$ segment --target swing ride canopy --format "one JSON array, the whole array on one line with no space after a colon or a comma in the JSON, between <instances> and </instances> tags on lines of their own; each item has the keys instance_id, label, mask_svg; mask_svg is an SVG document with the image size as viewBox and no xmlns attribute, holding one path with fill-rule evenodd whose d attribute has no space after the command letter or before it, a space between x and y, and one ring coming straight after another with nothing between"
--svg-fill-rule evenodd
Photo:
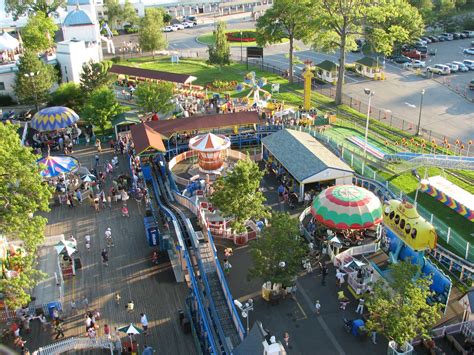
<instances>
[{"instance_id":1,"label":"swing ride canopy","mask_svg":"<svg viewBox=\"0 0 474 355\"><path fill-rule=\"evenodd\" d=\"M382 208L380 200L371 192L361 187L350 185L338 185L323 190L314 200L311 208L311 212L315 219L322 224L330 228L339 229L367 229L382 222Z\"/></svg>"},{"instance_id":2,"label":"swing ride canopy","mask_svg":"<svg viewBox=\"0 0 474 355\"><path fill-rule=\"evenodd\" d=\"M51 156L47 156L37 160L37 164L46 166L41 172L42 177L49 178L57 176L63 173L68 173L76 171L79 167L79 162L76 158L68 156Z\"/></svg>"},{"instance_id":3,"label":"swing ride canopy","mask_svg":"<svg viewBox=\"0 0 474 355\"><path fill-rule=\"evenodd\" d=\"M71 109L66 107L58 106L54 106L43 109L36 113L31 121L31 127L36 130L41 131L52 131L65 128L70 126L79 120L79 116Z\"/></svg>"}]
</instances>

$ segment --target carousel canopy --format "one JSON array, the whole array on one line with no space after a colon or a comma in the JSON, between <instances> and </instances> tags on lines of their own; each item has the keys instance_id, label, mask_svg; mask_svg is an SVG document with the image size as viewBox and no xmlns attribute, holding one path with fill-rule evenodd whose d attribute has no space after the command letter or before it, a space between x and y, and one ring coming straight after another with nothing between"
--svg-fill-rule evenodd
<instances>
[{"instance_id":1,"label":"carousel canopy","mask_svg":"<svg viewBox=\"0 0 474 355\"><path fill-rule=\"evenodd\" d=\"M79 167L79 163L77 159L72 157L66 156L48 156L37 160L37 165L46 165L45 169L41 171L41 175L46 178L56 177L62 173L68 173L76 171Z\"/></svg>"},{"instance_id":2,"label":"carousel canopy","mask_svg":"<svg viewBox=\"0 0 474 355\"><path fill-rule=\"evenodd\" d=\"M378 224L382 221L382 209L380 200L371 192L361 187L350 185L339 185L325 189L314 199L311 212L317 221L328 227L338 229L366 229Z\"/></svg>"},{"instance_id":3,"label":"carousel canopy","mask_svg":"<svg viewBox=\"0 0 474 355\"><path fill-rule=\"evenodd\" d=\"M31 122L31 127L39 131L52 131L65 128L72 125L79 120L79 117L73 110L66 107L58 106L53 106L41 110L35 114Z\"/></svg>"},{"instance_id":4,"label":"carousel canopy","mask_svg":"<svg viewBox=\"0 0 474 355\"><path fill-rule=\"evenodd\" d=\"M212 133L208 133L203 135L197 136L191 139L189 143L189 148L193 150L204 152L213 152L223 150L228 148L231 144L230 139L222 135L216 135Z\"/></svg>"}]
</instances>

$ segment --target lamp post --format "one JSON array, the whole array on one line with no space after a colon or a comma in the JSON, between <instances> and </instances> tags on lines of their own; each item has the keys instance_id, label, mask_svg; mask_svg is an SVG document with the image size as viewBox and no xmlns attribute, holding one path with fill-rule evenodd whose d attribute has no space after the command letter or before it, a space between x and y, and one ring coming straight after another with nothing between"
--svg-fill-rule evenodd
<instances>
[{"instance_id":1,"label":"lamp post","mask_svg":"<svg viewBox=\"0 0 474 355\"><path fill-rule=\"evenodd\" d=\"M416 135L418 135L418 137L421 133L421 120L422 114L423 100L425 92L425 91L423 88L421 92L420 106L418 122L417 131Z\"/></svg>"},{"instance_id":2,"label":"lamp post","mask_svg":"<svg viewBox=\"0 0 474 355\"><path fill-rule=\"evenodd\" d=\"M38 74L39 76L39 71L35 72L25 73L24 75L25 77L30 78L33 86L35 103L35 108L38 113L38 100L36 88L35 81L34 77L35 78Z\"/></svg>"},{"instance_id":3,"label":"lamp post","mask_svg":"<svg viewBox=\"0 0 474 355\"><path fill-rule=\"evenodd\" d=\"M369 96L368 107L366 123L365 131L364 146L364 163L366 163L367 157L367 152L368 136L368 132L370 116L371 108L371 101L372 97L376 94L371 90L366 88L365 90L364 88L364 93Z\"/></svg>"},{"instance_id":4,"label":"lamp post","mask_svg":"<svg viewBox=\"0 0 474 355\"><path fill-rule=\"evenodd\" d=\"M249 332L249 312L253 310L253 299L250 298L245 304L243 304L239 301L238 300L234 300L234 304L240 309L242 317L245 318L246 318L246 326L247 336Z\"/></svg>"},{"instance_id":5,"label":"lamp post","mask_svg":"<svg viewBox=\"0 0 474 355\"><path fill-rule=\"evenodd\" d=\"M243 34L241 30L240 33L240 41L241 57L241 64L243 60L243 52L242 39L243 41L242 37L242 33Z\"/></svg>"}]
</instances>

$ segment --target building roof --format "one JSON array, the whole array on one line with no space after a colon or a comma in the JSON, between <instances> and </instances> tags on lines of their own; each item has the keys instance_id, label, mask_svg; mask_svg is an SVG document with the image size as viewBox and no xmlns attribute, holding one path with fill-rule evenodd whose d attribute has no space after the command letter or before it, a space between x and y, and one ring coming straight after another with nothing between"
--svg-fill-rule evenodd
<instances>
[{"instance_id":1,"label":"building roof","mask_svg":"<svg viewBox=\"0 0 474 355\"><path fill-rule=\"evenodd\" d=\"M288 171L294 178L300 182L307 183L309 178L322 172L329 169L353 173L353 170L345 163L313 137L307 133L294 130L285 129L272 134L262 139L262 143L273 155Z\"/></svg>"},{"instance_id":2,"label":"building roof","mask_svg":"<svg viewBox=\"0 0 474 355\"><path fill-rule=\"evenodd\" d=\"M337 71L338 66L337 64L333 62L328 60L324 60L324 61L320 63L315 65L315 67L316 67L329 72L333 72Z\"/></svg>"},{"instance_id":3,"label":"building roof","mask_svg":"<svg viewBox=\"0 0 474 355\"><path fill-rule=\"evenodd\" d=\"M150 79L170 82L182 84L191 84L197 78L190 75L173 73L133 67L118 65L113 65L109 71L109 72L117 74L132 76L146 79Z\"/></svg>"},{"instance_id":4,"label":"building roof","mask_svg":"<svg viewBox=\"0 0 474 355\"><path fill-rule=\"evenodd\" d=\"M85 11L81 9L77 8L68 13L68 14L64 20L63 25L66 26L74 26L89 25L93 24L93 22L89 14Z\"/></svg>"},{"instance_id":5,"label":"building roof","mask_svg":"<svg viewBox=\"0 0 474 355\"><path fill-rule=\"evenodd\" d=\"M114 116L112 123L113 127L122 125L133 124L137 124L141 123L141 121L138 117L137 113L131 112L125 112Z\"/></svg>"},{"instance_id":6,"label":"building roof","mask_svg":"<svg viewBox=\"0 0 474 355\"><path fill-rule=\"evenodd\" d=\"M356 61L354 62L356 63L367 67L374 68L379 67L380 65L380 63L375 59L371 57L364 57Z\"/></svg>"},{"instance_id":7,"label":"building roof","mask_svg":"<svg viewBox=\"0 0 474 355\"><path fill-rule=\"evenodd\" d=\"M141 124L137 125L131 126L131 133L132 137L135 147L136 154L140 155L145 152L154 150L162 152L166 152L166 149L161 138L160 134L154 130L146 124Z\"/></svg>"},{"instance_id":8,"label":"building roof","mask_svg":"<svg viewBox=\"0 0 474 355\"><path fill-rule=\"evenodd\" d=\"M93 4L93 0L68 0L67 3L68 6L85 5L89 5Z\"/></svg>"},{"instance_id":9,"label":"building roof","mask_svg":"<svg viewBox=\"0 0 474 355\"><path fill-rule=\"evenodd\" d=\"M195 131L207 131L212 129L247 125L265 123L260 121L258 113L254 111L244 111L234 113L210 115L194 116L187 118L172 119L166 120L152 121L145 123L150 127L161 134L164 137L169 137L176 133Z\"/></svg>"}]
</instances>

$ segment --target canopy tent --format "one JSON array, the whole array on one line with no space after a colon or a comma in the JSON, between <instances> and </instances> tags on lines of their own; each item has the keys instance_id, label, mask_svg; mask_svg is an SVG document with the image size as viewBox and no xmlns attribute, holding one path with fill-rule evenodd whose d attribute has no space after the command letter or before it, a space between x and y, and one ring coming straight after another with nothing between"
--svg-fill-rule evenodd
<instances>
[{"instance_id":1,"label":"canopy tent","mask_svg":"<svg viewBox=\"0 0 474 355\"><path fill-rule=\"evenodd\" d=\"M20 45L19 41L15 38L6 32L0 36L0 51L13 50L17 49Z\"/></svg>"},{"instance_id":2,"label":"canopy tent","mask_svg":"<svg viewBox=\"0 0 474 355\"><path fill-rule=\"evenodd\" d=\"M30 124L32 128L38 131L52 131L65 128L70 126L79 120L79 116L71 109L66 107L60 106L53 106L41 110L35 114Z\"/></svg>"},{"instance_id":3,"label":"canopy tent","mask_svg":"<svg viewBox=\"0 0 474 355\"><path fill-rule=\"evenodd\" d=\"M382 221L382 209L380 200L371 192L361 187L350 185L338 185L323 190L314 200L311 209L311 213L318 222L328 227L336 229L366 229L378 224Z\"/></svg>"},{"instance_id":4,"label":"canopy tent","mask_svg":"<svg viewBox=\"0 0 474 355\"><path fill-rule=\"evenodd\" d=\"M140 117L139 119L138 114L139 113L131 111L133 112L126 112L119 114L115 116L112 122L112 126L114 127L115 135L116 139L118 139L118 127L121 126L131 126L136 124L140 124L141 122Z\"/></svg>"},{"instance_id":5,"label":"canopy tent","mask_svg":"<svg viewBox=\"0 0 474 355\"><path fill-rule=\"evenodd\" d=\"M137 155L140 155L144 153L149 152L153 153L155 151L166 152L166 149L164 145L160 134L153 129L147 124L143 124L137 125L131 127L131 133Z\"/></svg>"},{"instance_id":6,"label":"canopy tent","mask_svg":"<svg viewBox=\"0 0 474 355\"><path fill-rule=\"evenodd\" d=\"M140 334L144 331L136 327L131 323L130 324L130 325L118 328L118 331L122 332L128 335L130 339L130 342L131 346L133 342L132 340L132 336Z\"/></svg>"},{"instance_id":7,"label":"canopy tent","mask_svg":"<svg viewBox=\"0 0 474 355\"><path fill-rule=\"evenodd\" d=\"M76 251L76 247L73 242L69 241L62 240L62 241L55 245L55 249L58 255L64 253L66 253L68 256L72 256Z\"/></svg>"},{"instance_id":8,"label":"canopy tent","mask_svg":"<svg viewBox=\"0 0 474 355\"><path fill-rule=\"evenodd\" d=\"M365 263L360 261L355 258L352 258L354 259L344 265L344 268L349 268L356 269L361 268L361 267L366 265Z\"/></svg>"},{"instance_id":9,"label":"canopy tent","mask_svg":"<svg viewBox=\"0 0 474 355\"><path fill-rule=\"evenodd\" d=\"M67 173L74 172L79 168L79 162L76 158L68 156L52 156L48 155L47 157L44 157L37 160L37 165L44 165L47 167L41 171L41 175L45 178L49 178L53 177L58 176L63 173Z\"/></svg>"}]
</instances>

